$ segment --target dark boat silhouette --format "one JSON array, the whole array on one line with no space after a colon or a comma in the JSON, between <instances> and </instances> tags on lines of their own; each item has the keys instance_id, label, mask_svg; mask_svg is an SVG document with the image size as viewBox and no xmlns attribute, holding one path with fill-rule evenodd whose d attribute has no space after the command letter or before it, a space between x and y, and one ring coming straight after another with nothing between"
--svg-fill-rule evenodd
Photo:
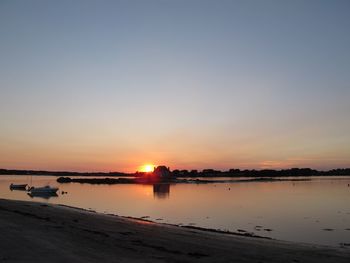
<instances>
[{"instance_id":1,"label":"dark boat silhouette","mask_svg":"<svg viewBox=\"0 0 350 263\"><path fill-rule=\"evenodd\" d=\"M31 187L28 191L28 195L33 198L36 197L45 198L43 199L48 199L52 197L58 197L58 196L56 192L58 191L58 188L53 188L49 186L44 186L46 187Z\"/></svg>"},{"instance_id":2,"label":"dark boat silhouette","mask_svg":"<svg viewBox=\"0 0 350 263\"><path fill-rule=\"evenodd\" d=\"M51 194L56 194L56 193L58 190L58 188L54 187L50 187L48 184L47 186L41 187L33 187L29 188L28 192L29 191L32 194L36 195L40 194L44 195Z\"/></svg>"},{"instance_id":3,"label":"dark boat silhouette","mask_svg":"<svg viewBox=\"0 0 350 263\"><path fill-rule=\"evenodd\" d=\"M11 183L9 187L11 191L14 190L20 190L24 191L27 190L27 186L29 185L25 184L15 184Z\"/></svg>"}]
</instances>

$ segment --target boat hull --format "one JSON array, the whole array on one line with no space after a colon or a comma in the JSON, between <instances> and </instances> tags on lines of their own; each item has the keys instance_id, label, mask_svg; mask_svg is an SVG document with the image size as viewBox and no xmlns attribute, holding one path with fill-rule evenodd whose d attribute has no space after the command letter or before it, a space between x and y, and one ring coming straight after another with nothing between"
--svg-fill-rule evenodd
<instances>
[{"instance_id":1,"label":"boat hull","mask_svg":"<svg viewBox=\"0 0 350 263\"><path fill-rule=\"evenodd\" d=\"M10 186L10 190L26 190L28 185L26 184L11 184Z\"/></svg>"},{"instance_id":2,"label":"boat hull","mask_svg":"<svg viewBox=\"0 0 350 263\"><path fill-rule=\"evenodd\" d=\"M41 194L56 194L56 193L58 190L58 188L56 188L47 186L45 187L33 187L29 189L29 192L34 195Z\"/></svg>"},{"instance_id":3,"label":"boat hull","mask_svg":"<svg viewBox=\"0 0 350 263\"><path fill-rule=\"evenodd\" d=\"M28 195L32 198L36 198L36 197L45 199L49 199L53 197L58 197L57 193L56 192L52 193L54 192L49 193L45 192L47 193L40 192L42 193L38 192L40 193L30 193L32 192L28 193Z\"/></svg>"},{"instance_id":4,"label":"boat hull","mask_svg":"<svg viewBox=\"0 0 350 263\"><path fill-rule=\"evenodd\" d=\"M52 189L47 190L49 189L32 189L30 192L30 193L35 194L53 194L57 192L58 190L58 188L50 188Z\"/></svg>"}]
</instances>

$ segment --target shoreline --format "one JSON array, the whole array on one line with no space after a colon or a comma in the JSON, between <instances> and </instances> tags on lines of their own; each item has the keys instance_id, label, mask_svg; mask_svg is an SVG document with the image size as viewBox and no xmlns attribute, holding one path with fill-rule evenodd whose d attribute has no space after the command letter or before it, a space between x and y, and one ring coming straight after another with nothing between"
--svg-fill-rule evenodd
<instances>
[{"instance_id":1,"label":"shoreline","mask_svg":"<svg viewBox=\"0 0 350 263\"><path fill-rule=\"evenodd\" d=\"M282 178L264 177L244 179L237 178L235 179L215 180L214 179L210 180L194 178L193 179L167 178L116 178L78 178L64 177L60 177L55 180L61 184L77 183L82 184L91 184L95 185L104 184L110 185L119 184L204 184L227 183L238 183L261 182L289 182L310 181L312 178Z\"/></svg>"},{"instance_id":2,"label":"shoreline","mask_svg":"<svg viewBox=\"0 0 350 263\"><path fill-rule=\"evenodd\" d=\"M194 261L209 262L348 262L350 258L350 249L298 243L238 235L194 227L190 228L140 219L98 213L80 208L63 205L46 204L34 202L0 199L0 260L8 262L17 262L21 261L32 262L95 262L103 260L109 262L190 262Z\"/></svg>"},{"instance_id":3,"label":"shoreline","mask_svg":"<svg viewBox=\"0 0 350 263\"><path fill-rule=\"evenodd\" d=\"M167 223L162 223L148 219L147 220L148 216L144 217L139 217L125 216L109 213L104 213L98 212L94 210L77 207L61 204L53 204L56 206L67 207L65 208L75 209L92 213L103 215L113 216L121 218L139 221L142 221L148 223L152 223L167 226L175 227L192 229L207 232L218 233L226 235L240 236L257 238L271 240L279 240L277 239L265 236L257 235L255 233L246 231L240 232L235 232L227 230L216 229L212 228L208 228L190 225L177 224ZM315 244L310 244L313 245Z\"/></svg>"}]
</instances>

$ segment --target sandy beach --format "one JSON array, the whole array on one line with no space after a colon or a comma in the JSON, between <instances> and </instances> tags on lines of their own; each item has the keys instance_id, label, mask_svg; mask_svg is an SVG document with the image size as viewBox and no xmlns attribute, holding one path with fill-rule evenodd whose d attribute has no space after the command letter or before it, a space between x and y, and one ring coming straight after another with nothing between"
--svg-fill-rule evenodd
<instances>
[{"instance_id":1,"label":"sandy beach","mask_svg":"<svg viewBox=\"0 0 350 263\"><path fill-rule=\"evenodd\" d=\"M326 262L350 262L350 250L346 248L335 248L295 243L218 233L149 222L110 215L100 214L76 208L40 203L8 200L0 199L0 261L5 262L194 262Z\"/></svg>"}]
</instances>

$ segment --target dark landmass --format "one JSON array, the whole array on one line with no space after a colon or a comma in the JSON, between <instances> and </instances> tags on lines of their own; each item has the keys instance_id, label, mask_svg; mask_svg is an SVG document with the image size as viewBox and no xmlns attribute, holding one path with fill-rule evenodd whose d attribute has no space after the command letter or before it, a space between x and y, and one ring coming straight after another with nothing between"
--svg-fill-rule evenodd
<instances>
[{"instance_id":1,"label":"dark landmass","mask_svg":"<svg viewBox=\"0 0 350 263\"><path fill-rule=\"evenodd\" d=\"M240 262L244 263L275 262L344 263L349 262L350 256L349 243L342 243L340 247L332 247L275 240L257 237L251 237L246 234L235 234L189 226L181 227L110 215L100 214L80 209L57 205L0 199L0 262L11 262L103 262L165 262L169 263L184 262Z\"/></svg>"},{"instance_id":2,"label":"dark landmass","mask_svg":"<svg viewBox=\"0 0 350 263\"><path fill-rule=\"evenodd\" d=\"M309 176L339 176L341 175L350 176L350 168L342 169L334 169L326 171L320 171L309 168L290 168L292 169L274 170L270 169L256 170L249 170L231 169L227 171L223 171L211 169L205 169L201 171L195 170L174 170L170 172L172 176L179 178L180 177L286 177ZM83 177L87 176L94 177L142 177L147 173L139 172L132 173L114 172L80 172L58 171L46 171L24 170L18 170L0 169L0 175L47 175L63 177Z\"/></svg>"},{"instance_id":3,"label":"dark landmass","mask_svg":"<svg viewBox=\"0 0 350 263\"><path fill-rule=\"evenodd\" d=\"M305 178L276 178L266 177L243 179L214 180L196 179L184 179L173 177L155 177L149 176L147 177L123 178L79 178L61 177L57 178L57 183L70 183L93 184L163 184L161 183L168 184L191 183L201 184L212 183L229 183L252 182L264 182L287 181L306 181L311 179Z\"/></svg>"},{"instance_id":4,"label":"dark landmass","mask_svg":"<svg viewBox=\"0 0 350 263\"><path fill-rule=\"evenodd\" d=\"M56 182L63 183L79 183L100 184L151 184L158 183L162 181L170 183L170 182L179 183L183 181L179 180L173 179L170 178L166 180L161 180L158 178L134 178L77 178L63 177L59 177Z\"/></svg>"},{"instance_id":5,"label":"dark landmass","mask_svg":"<svg viewBox=\"0 0 350 263\"><path fill-rule=\"evenodd\" d=\"M253 170L249 170L231 169L227 171L223 171L211 169L205 169L201 171L193 170L190 171L186 170L176 170L172 171L172 175L179 177L286 177L309 176L329 176L350 175L350 168L342 169L334 169L326 171L319 171L314 169L308 168L290 168L292 169L272 170L274 169Z\"/></svg>"}]
</instances>

